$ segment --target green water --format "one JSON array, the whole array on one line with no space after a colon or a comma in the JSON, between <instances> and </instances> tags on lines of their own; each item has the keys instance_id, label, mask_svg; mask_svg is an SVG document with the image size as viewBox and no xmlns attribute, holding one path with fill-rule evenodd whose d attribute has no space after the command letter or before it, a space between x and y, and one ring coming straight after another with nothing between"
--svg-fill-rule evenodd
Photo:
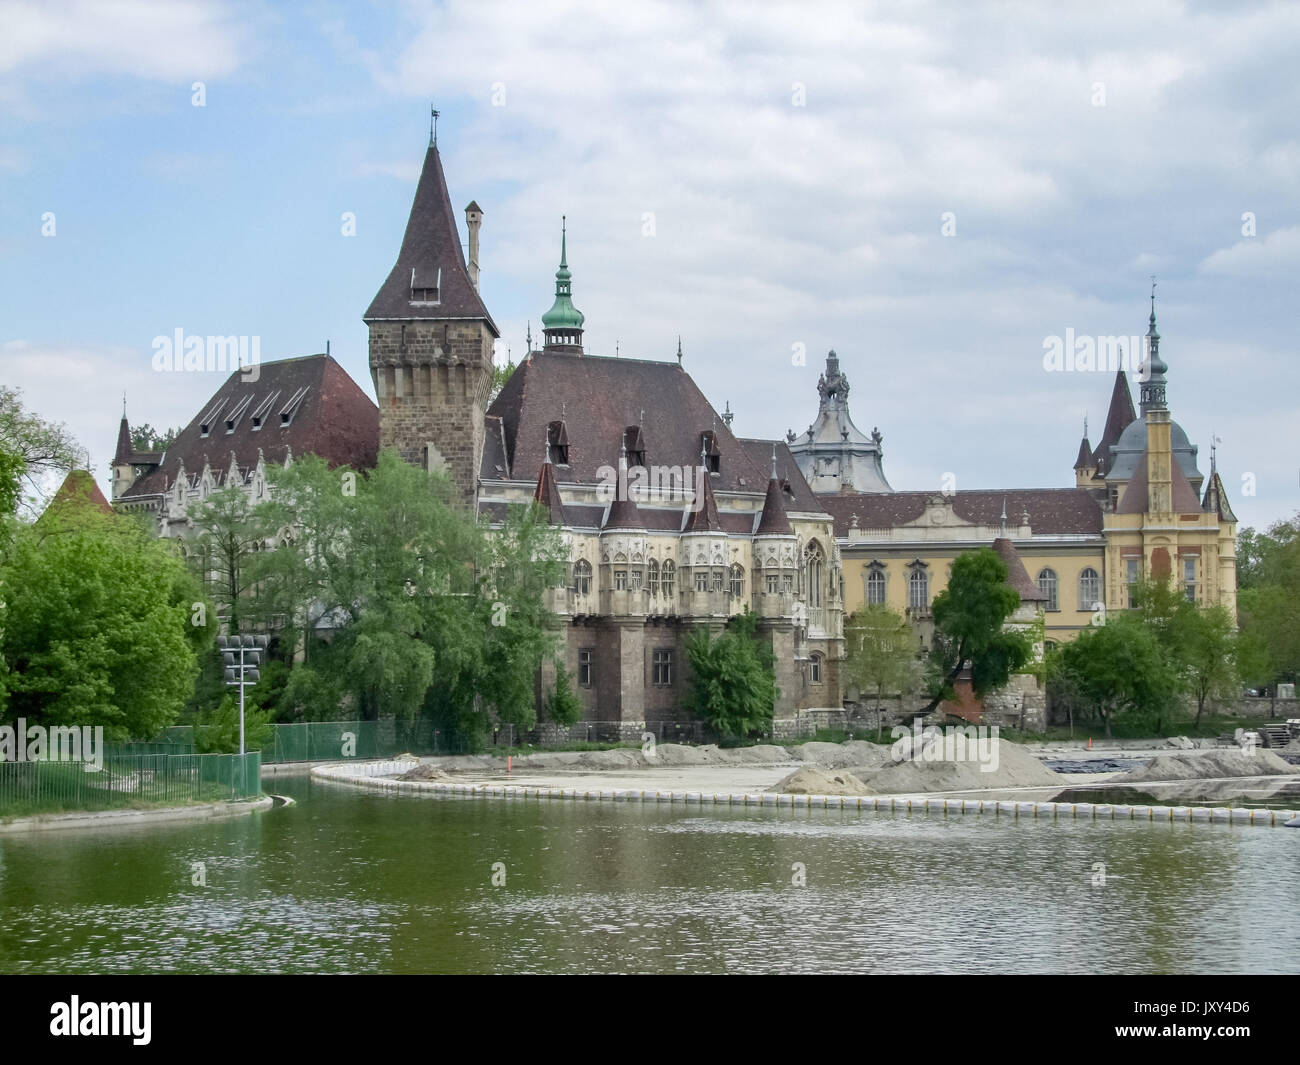
<instances>
[{"instance_id":1,"label":"green water","mask_svg":"<svg viewBox=\"0 0 1300 1065\"><path fill-rule=\"evenodd\" d=\"M298 806L228 821L0 838L0 973L232 972L1295 972L1300 964L1300 830L1224 825L1021 821L989 817L382 796L333 786L280 780L273 789L299 798ZM195 861L206 866L206 887L192 884ZM505 885L493 886L493 863L504 863ZM806 869L806 886L794 886L795 862ZM1098 862L1106 864L1106 884L1092 884Z\"/></svg>"}]
</instances>

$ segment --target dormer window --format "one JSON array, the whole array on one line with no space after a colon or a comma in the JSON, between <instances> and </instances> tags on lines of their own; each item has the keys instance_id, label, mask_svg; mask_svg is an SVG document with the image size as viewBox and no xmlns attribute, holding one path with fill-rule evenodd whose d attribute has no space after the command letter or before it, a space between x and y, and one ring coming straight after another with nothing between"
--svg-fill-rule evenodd
<instances>
[{"instance_id":1,"label":"dormer window","mask_svg":"<svg viewBox=\"0 0 1300 1065\"><path fill-rule=\"evenodd\" d=\"M209 436L212 427L216 419L226 404L227 400L223 398L216 403L208 412L204 414L200 421L200 437L205 438Z\"/></svg>"},{"instance_id":2,"label":"dormer window","mask_svg":"<svg viewBox=\"0 0 1300 1065\"><path fill-rule=\"evenodd\" d=\"M252 416L252 431L257 431L261 429L275 401L281 393L277 390L265 399L254 412Z\"/></svg>"},{"instance_id":3,"label":"dormer window","mask_svg":"<svg viewBox=\"0 0 1300 1065\"><path fill-rule=\"evenodd\" d=\"M630 426L625 429L624 436L624 447L626 448L628 468L646 467L646 446L643 432L640 426Z\"/></svg>"},{"instance_id":4,"label":"dormer window","mask_svg":"<svg viewBox=\"0 0 1300 1065\"><path fill-rule=\"evenodd\" d=\"M709 474L719 474L721 455L716 434L712 429L701 433L702 464Z\"/></svg>"},{"instance_id":5,"label":"dormer window","mask_svg":"<svg viewBox=\"0 0 1300 1065\"><path fill-rule=\"evenodd\" d=\"M550 461L557 465L565 466L569 465L569 447L565 422L561 420L549 422L547 430L547 437Z\"/></svg>"},{"instance_id":6,"label":"dormer window","mask_svg":"<svg viewBox=\"0 0 1300 1065\"><path fill-rule=\"evenodd\" d=\"M225 421L225 430L227 434L233 433L243 415L251 403L251 394L237 404L235 408L231 410Z\"/></svg>"},{"instance_id":7,"label":"dormer window","mask_svg":"<svg viewBox=\"0 0 1300 1065\"><path fill-rule=\"evenodd\" d=\"M410 292L410 300L411 304L434 305L440 303L440 289L441 269L425 271L418 271L413 268L411 273Z\"/></svg>"},{"instance_id":8,"label":"dormer window","mask_svg":"<svg viewBox=\"0 0 1300 1065\"><path fill-rule=\"evenodd\" d=\"M301 406L302 402L308 391L307 386L297 390L285 405L280 409L280 424L281 428L287 427L292 421Z\"/></svg>"}]
</instances>

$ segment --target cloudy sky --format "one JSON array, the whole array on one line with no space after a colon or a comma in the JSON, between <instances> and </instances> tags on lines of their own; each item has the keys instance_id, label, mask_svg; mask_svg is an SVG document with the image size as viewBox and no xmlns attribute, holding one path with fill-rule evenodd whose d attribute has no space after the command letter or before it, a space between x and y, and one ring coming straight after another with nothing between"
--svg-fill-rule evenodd
<instances>
[{"instance_id":1,"label":"cloudy sky","mask_svg":"<svg viewBox=\"0 0 1300 1065\"><path fill-rule=\"evenodd\" d=\"M938 489L948 473L960 488L1069 486L1085 414L1098 438L1112 375L1044 370L1048 338L1142 334L1154 273L1171 408L1208 465L1212 433L1233 505L1244 524L1262 525L1300 510L1296 345L1300 167L1300 5L1172 3L984 4L432 3L0 2L0 382L22 386L30 408L75 430L104 485L125 390L132 421L184 424L219 384L218 374L153 372L152 338L173 333L260 336L263 360L330 350L369 392L363 312L394 261L427 139L430 100L440 108L439 142L455 207L482 205L482 292L516 358L552 297L561 214L567 214L575 303L585 312L590 353L669 360L681 334L686 366L719 410L729 400L741 435L775 436L812 422L826 350L839 352L857 424L884 433L885 471L896 488Z\"/></svg>"}]
</instances>

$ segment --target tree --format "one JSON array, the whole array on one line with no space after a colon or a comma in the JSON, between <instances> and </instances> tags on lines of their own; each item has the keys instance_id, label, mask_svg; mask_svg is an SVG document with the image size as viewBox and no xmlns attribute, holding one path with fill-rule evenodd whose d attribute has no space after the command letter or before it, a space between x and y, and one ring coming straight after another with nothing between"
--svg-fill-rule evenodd
<instances>
[{"instance_id":1,"label":"tree","mask_svg":"<svg viewBox=\"0 0 1300 1065\"><path fill-rule=\"evenodd\" d=\"M163 452L169 449L181 431L179 427L162 432L156 430L148 423L143 423L131 429L131 443L134 450L140 452Z\"/></svg>"},{"instance_id":2,"label":"tree","mask_svg":"<svg viewBox=\"0 0 1300 1065\"><path fill-rule=\"evenodd\" d=\"M1247 553L1238 601L1242 633L1245 638L1250 679L1272 685L1278 679L1295 680L1300 671L1300 514L1293 521L1276 523L1261 535L1245 529L1240 538L1247 545L1238 552Z\"/></svg>"},{"instance_id":3,"label":"tree","mask_svg":"<svg viewBox=\"0 0 1300 1065\"><path fill-rule=\"evenodd\" d=\"M732 617L718 638L711 638L706 629L699 629L688 638L686 648L692 671L692 709L723 736L738 737L755 736L770 733L778 691L776 684L773 651L758 637L756 616L747 609L744 613Z\"/></svg>"},{"instance_id":4,"label":"tree","mask_svg":"<svg viewBox=\"0 0 1300 1065\"><path fill-rule=\"evenodd\" d=\"M558 725L571 726L578 721L581 711L581 704L572 687L572 677L562 663L557 663L554 687L546 698L545 707L547 719Z\"/></svg>"},{"instance_id":5,"label":"tree","mask_svg":"<svg viewBox=\"0 0 1300 1065\"><path fill-rule=\"evenodd\" d=\"M882 702L886 691L903 695L914 689L920 678L920 669L912 629L904 617L884 604L871 604L852 614L845 624L846 657L842 669L842 676L848 686L876 693L877 741L882 731Z\"/></svg>"},{"instance_id":6,"label":"tree","mask_svg":"<svg viewBox=\"0 0 1300 1065\"><path fill-rule=\"evenodd\" d=\"M1189 602L1188 609L1180 611L1176 622L1179 628L1180 664L1187 689L1196 701L1195 726L1199 728L1207 700L1230 700L1237 694L1239 683L1238 661L1239 649L1238 635L1230 613L1221 604L1199 609Z\"/></svg>"},{"instance_id":7,"label":"tree","mask_svg":"<svg viewBox=\"0 0 1300 1065\"><path fill-rule=\"evenodd\" d=\"M199 577L205 584L220 612L229 617L230 632L236 634L242 631L241 618L249 610L248 595L260 576L254 556L263 546L269 532L265 513L252 506L247 495L238 485L216 490L191 509L190 514L197 532L191 540L189 557Z\"/></svg>"},{"instance_id":8,"label":"tree","mask_svg":"<svg viewBox=\"0 0 1300 1065\"><path fill-rule=\"evenodd\" d=\"M1083 629L1075 640L1062 646L1051 658L1049 668L1054 682L1064 697L1095 712L1103 722L1106 737L1112 736L1112 722L1121 715L1134 720L1157 718L1167 712L1180 690L1179 678L1167 660L1155 635L1141 617L1133 613L1114 613L1101 625Z\"/></svg>"},{"instance_id":9,"label":"tree","mask_svg":"<svg viewBox=\"0 0 1300 1065\"><path fill-rule=\"evenodd\" d=\"M503 366L493 365L493 376L489 396L489 405L499 394L516 369L516 365L513 361L508 359L507 363Z\"/></svg>"},{"instance_id":10,"label":"tree","mask_svg":"<svg viewBox=\"0 0 1300 1065\"><path fill-rule=\"evenodd\" d=\"M20 390L0 384L0 513L9 514L17 507L34 516L40 509L39 502L53 479L87 463L86 453L64 425L48 422L23 408ZM22 498L24 488L30 494L26 500Z\"/></svg>"},{"instance_id":11,"label":"tree","mask_svg":"<svg viewBox=\"0 0 1300 1065\"><path fill-rule=\"evenodd\" d=\"M187 597L193 590L183 566L168 545L149 536L137 523L87 508L64 508L21 530L0 572L0 600L4 605L4 622L0 637L0 675L7 698L6 714L45 725L102 726L108 739L149 738L173 721L193 686L197 670L194 646L203 636L195 633Z\"/></svg>"},{"instance_id":12,"label":"tree","mask_svg":"<svg viewBox=\"0 0 1300 1065\"><path fill-rule=\"evenodd\" d=\"M956 697L953 685L966 663L970 663L973 693L978 697L1003 685L1034 657L1032 635L1023 630L1006 627L1006 621L1020 605L1019 595L1007 582L1007 567L990 548L986 547L963 553L954 561L948 586L934 598L932 608L935 632L926 672L926 687L931 700L921 713L930 714L940 702Z\"/></svg>"}]
</instances>

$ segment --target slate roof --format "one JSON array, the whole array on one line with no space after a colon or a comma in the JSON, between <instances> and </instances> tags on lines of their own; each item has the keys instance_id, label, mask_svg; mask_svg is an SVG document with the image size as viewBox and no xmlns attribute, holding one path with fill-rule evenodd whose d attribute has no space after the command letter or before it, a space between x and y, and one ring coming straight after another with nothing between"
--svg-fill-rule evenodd
<instances>
[{"instance_id":1,"label":"slate roof","mask_svg":"<svg viewBox=\"0 0 1300 1065\"><path fill-rule=\"evenodd\" d=\"M1205 495L1202 504L1203 510L1210 513L1214 513L1224 522L1237 522L1236 517L1230 506L1227 493L1216 469L1212 467L1211 474L1207 484Z\"/></svg>"},{"instance_id":2,"label":"slate roof","mask_svg":"<svg viewBox=\"0 0 1300 1065\"><path fill-rule=\"evenodd\" d=\"M1093 456L1094 463L1101 474L1109 473L1111 463L1111 450L1119 440L1125 428L1137 418L1127 378L1123 370L1117 370L1104 431Z\"/></svg>"},{"instance_id":3,"label":"slate roof","mask_svg":"<svg viewBox=\"0 0 1300 1065\"><path fill-rule=\"evenodd\" d=\"M697 476L696 483L703 498L698 507L692 506L689 511L683 531L689 533L711 533L723 531L718 506L712 488L712 475Z\"/></svg>"},{"instance_id":4,"label":"slate roof","mask_svg":"<svg viewBox=\"0 0 1300 1065\"><path fill-rule=\"evenodd\" d=\"M1116 507L1116 514L1142 514L1148 512L1149 489L1147 452L1144 451ZM1202 510L1200 501L1188 478L1177 461L1171 461L1171 500L1173 513L1180 514L1198 513Z\"/></svg>"},{"instance_id":5,"label":"slate roof","mask_svg":"<svg viewBox=\"0 0 1300 1065\"><path fill-rule=\"evenodd\" d=\"M955 495L954 511L960 519L975 525L999 526L1004 499L1009 526L1019 526L1022 513L1028 512L1033 533L1047 535L1099 535L1102 531L1102 510L1086 489L1023 489L958 491ZM850 494L818 497L822 509L833 515L836 537L847 537L852 515L857 514L859 528L891 528L907 524L923 517L928 502L936 493L929 491L907 491L889 494L879 493Z\"/></svg>"},{"instance_id":6,"label":"slate roof","mask_svg":"<svg viewBox=\"0 0 1300 1065\"><path fill-rule=\"evenodd\" d=\"M136 481L120 498L126 500L162 493L173 487L182 464L190 477L201 473L206 456L220 484L229 468L232 450L241 469L255 468L260 449L267 463L283 463L287 454L298 456L315 453L333 464L367 470L376 464L379 438L379 409L331 356L320 354L259 364L257 381L245 380L242 370L233 372L212 397L203 404L162 457L161 463ZM282 411L301 390L302 395L287 424L283 424ZM237 414L233 431L227 431L227 419ZM202 429L205 417L211 419L206 436ZM261 415L261 428L254 428L254 417Z\"/></svg>"},{"instance_id":7,"label":"slate roof","mask_svg":"<svg viewBox=\"0 0 1300 1065\"><path fill-rule=\"evenodd\" d=\"M1031 579L1014 545L1009 539L999 537L992 543L992 549L1005 564L1008 572L1007 582L1019 595L1022 602L1043 602L1049 598L1041 592L1036 582Z\"/></svg>"},{"instance_id":8,"label":"slate roof","mask_svg":"<svg viewBox=\"0 0 1300 1065\"><path fill-rule=\"evenodd\" d=\"M539 472L537 485L534 495L534 501L540 504L546 509L550 525L566 525L565 513L555 476L553 465L548 462L543 464Z\"/></svg>"},{"instance_id":9,"label":"slate roof","mask_svg":"<svg viewBox=\"0 0 1300 1065\"><path fill-rule=\"evenodd\" d=\"M487 416L487 440L479 476L486 482L507 479L507 472L530 470L543 459L550 422L564 420L570 463L556 466L561 483L598 484L601 466L617 469L626 428L639 424L642 428L648 465L698 467L703 433L714 431L720 456L720 472L710 480L714 492L762 492L768 479L766 464L756 467L747 448L734 436L688 374L676 363L603 357L556 351L537 351L523 359L490 407Z\"/></svg>"},{"instance_id":10,"label":"slate roof","mask_svg":"<svg viewBox=\"0 0 1300 1065\"><path fill-rule=\"evenodd\" d=\"M785 508L784 493L777 478L770 478L761 515L756 531L756 535L789 535L794 533Z\"/></svg>"},{"instance_id":11,"label":"slate roof","mask_svg":"<svg viewBox=\"0 0 1300 1065\"><path fill-rule=\"evenodd\" d=\"M88 507L106 514L114 513L113 509L89 471L75 469L70 471L42 513L42 518L48 513L55 513L68 507Z\"/></svg>"},{"instance_id":12,"label":"slate roof","mask_svg":"<svg viewBox=\"0 0 1300 1065\"><path fill-rule=\"evenodd\" d=\"M470 280L438 150L431 144L427 151L396 263L362 318L367 322L385 319L416 320L485 319L495 335L501 335ZM413 271L417 286L438 286L439 298L436 304L412 304L411 297Z\"/></svg>"},{"instance_id":13,"label":"slate roof","mask_svg":"<svg viewBox=\"0 0 1300 1065\"><path fill-rule=\"evenodd\" d=\"M1075 470L1086 469L1092 467L1094 463L1093 452L1086 435L1081 440L1080 446L1074 467Z\"/></svg>"},{"instance_id":14,"label":"slate roof","mask_svg":"<svg viewBox=\"0 0 1300 1065\"><path fill-rule=\"evenodd\" d=\"M764 485L770 477L772 446L776 444L777 472L781 483L786 509L800 512L825 513L821 497L812 491L793 454L783 440L777 441L749 438L742 438L740 443L756 466L767 473Z\"/></svg>"}]
</instances>

